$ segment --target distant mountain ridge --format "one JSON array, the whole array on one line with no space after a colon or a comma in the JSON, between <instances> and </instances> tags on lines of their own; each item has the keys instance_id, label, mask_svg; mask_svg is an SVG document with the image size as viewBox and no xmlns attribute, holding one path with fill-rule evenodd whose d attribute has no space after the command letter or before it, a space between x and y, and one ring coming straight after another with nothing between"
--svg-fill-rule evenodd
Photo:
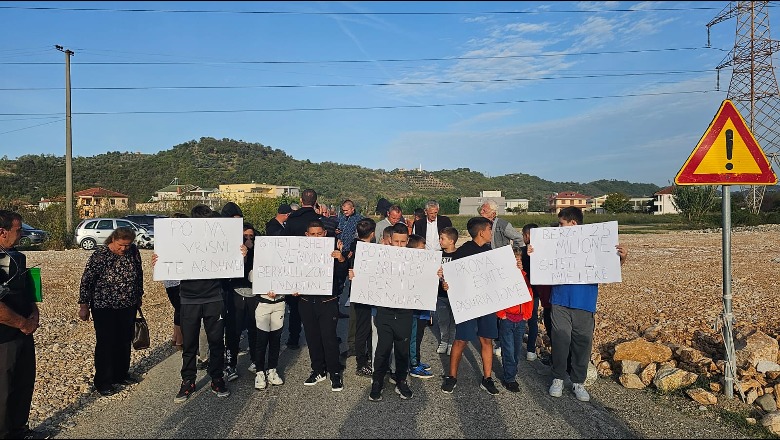
<instances>
[{"instance_id":1,"label":"distant mountain ridge","mask_svg":"<svg viewBox=\"0 0 780 440\"><path fill-rule=\"evenodd\" d=\"M393 201L411 197L455 197L478 196L482 190L501 190L505 198L529 198L532 210L545 204L548 197L554 192L575 191L592 197L618 191L629 196L650 196L661 188L654 184L609 180L599 180L588 183L552 182L521 172L493 177L465 168L427 172L392 170L375 170L353 165L295 159L281 150L238 140L206 138L193 140L154 154L146 154L114 151L90 157L73 157L73 190L77 191L98 186L129 195L131 204L147 201L157 190L166 186L176 177L181 184L192 184L207 188L217 188L220 184L253 182L314 188L330 204L349 197L360 205L371 208L381 196ZM0 158L0 198L27 200L34 203L43 198L63 196L65 186L65 157L49 155L25 155L15 159Z\"/></svg>"}]
</instances>

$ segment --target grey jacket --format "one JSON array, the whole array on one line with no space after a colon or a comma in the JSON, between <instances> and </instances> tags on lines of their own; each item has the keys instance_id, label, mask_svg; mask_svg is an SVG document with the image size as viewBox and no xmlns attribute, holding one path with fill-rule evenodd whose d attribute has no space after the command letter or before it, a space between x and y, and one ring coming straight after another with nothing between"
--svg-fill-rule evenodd
<instances>
[{"instance_id":1,"label":"grey jacket","mask_svg":"<svg viewBox=\"0 0 780 440\"><path fill-rule=\"evenodd\" d=\"M495 249L512 243L513 248L519 248L525 245L521 233L516 230L508 221L497 217L493 223L491 246Z\"/></svg>"}]
</instances>

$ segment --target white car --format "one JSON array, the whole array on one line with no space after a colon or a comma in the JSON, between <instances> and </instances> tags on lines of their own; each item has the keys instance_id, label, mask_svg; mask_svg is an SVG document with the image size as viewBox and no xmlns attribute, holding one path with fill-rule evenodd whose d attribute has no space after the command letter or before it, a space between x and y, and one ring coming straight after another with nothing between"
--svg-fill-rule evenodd
<instances>
[{"instance_id":1,"label":"white car","mask_svg":"<svg viewBox=\"0 0 780 440\"><path fill-rule=\"evenodd\" d=\"M128 227L136 231L136 243L138 247L145 248L153 248L153 240L145 229L141 226L129 220L113 218L95 218L82 220L77 227L75 233L75 240L78 246L86 250L93 250L99 245L104 245L106 240L111 233L119 227Z\"/></svg>"}]
</instances>

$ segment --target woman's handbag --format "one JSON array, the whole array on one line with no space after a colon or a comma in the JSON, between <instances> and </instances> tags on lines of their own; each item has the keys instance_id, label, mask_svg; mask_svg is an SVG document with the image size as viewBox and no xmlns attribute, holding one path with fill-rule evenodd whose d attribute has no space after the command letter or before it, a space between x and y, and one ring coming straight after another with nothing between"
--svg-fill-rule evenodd
<instances>
[{"instance_id":1,"label":"woman's handbag","mask_svg":"<svg viewBox=\"0 0 780 440\"><path fill-rule=\"evenodd\" d=\"M150 347L150 339L148 325L139 306L137 314L141 316L136 316L134 326L134 337L132 343L134 349L139 350L146 349Z\"/></svg>"}]
</instances>

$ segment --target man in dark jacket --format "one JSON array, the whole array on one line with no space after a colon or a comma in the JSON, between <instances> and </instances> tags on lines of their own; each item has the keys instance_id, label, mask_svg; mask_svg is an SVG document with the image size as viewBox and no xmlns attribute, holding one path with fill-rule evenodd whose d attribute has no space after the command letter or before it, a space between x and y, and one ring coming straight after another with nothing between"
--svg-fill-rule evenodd
<instances>
[{"instance_id":1,"label":"man in dark jacket","mask_svg":"<svg viewBox=\"0 0 780 440\"><path fill-rule=\"evenodd\" d=\"M33 438L33 433L28 426L36 373L36 364L33 334L39 326L39 310L29 289L26 274L26 259L24 255L13 248L21 240L22 218L18 213L0 209L0 438Z\"/></svg>"},{"instance_id":2,"label":"man in dark jacket","mask_svg":"<svg viewBox=\"0 0 780 440\"><path fill-rule=\"evenodd\" d=\"M266 223L265 230L265 236L272 236L283 235L284 228L287 220L289 216L293 211L289 204L281 204L277 211L277 215Z\"/></svg>"},{"instance_id":3,"label":"man in dark jacket","mask_svg":"<svg viewBox=\"0 0 780 440\"><path fill-rule=\"evenodd\" d=\"M312 189L305 189L300 195L301 207L297 210L293 211L288 218L284 229L281 235L288 236L306 236L307 228L312 221L320 219L320 214L317 213L314 208L317 202L317 193ZM286 344L289 349L296 349L300 348L299 341L301 329L301 319L298 308L300 297L289 295L284 298L289 308L288 337Z\"/></svg>"},{"instance_id":4,"label":"man in dark jacket","mask_svg":"<svg viewBox=\"0 0 780 440\"><path fill-rule=\"evenodd\" d=\"M435 200L430 200L426 203L425 212L425 217L414 222L413 233L426 238L426 249L436 251L441 250L439 242L439 234L444 228L453 226L451 220L446 216L438 215L439 209L439 203Z\"/></svg>"}]
</instances>

